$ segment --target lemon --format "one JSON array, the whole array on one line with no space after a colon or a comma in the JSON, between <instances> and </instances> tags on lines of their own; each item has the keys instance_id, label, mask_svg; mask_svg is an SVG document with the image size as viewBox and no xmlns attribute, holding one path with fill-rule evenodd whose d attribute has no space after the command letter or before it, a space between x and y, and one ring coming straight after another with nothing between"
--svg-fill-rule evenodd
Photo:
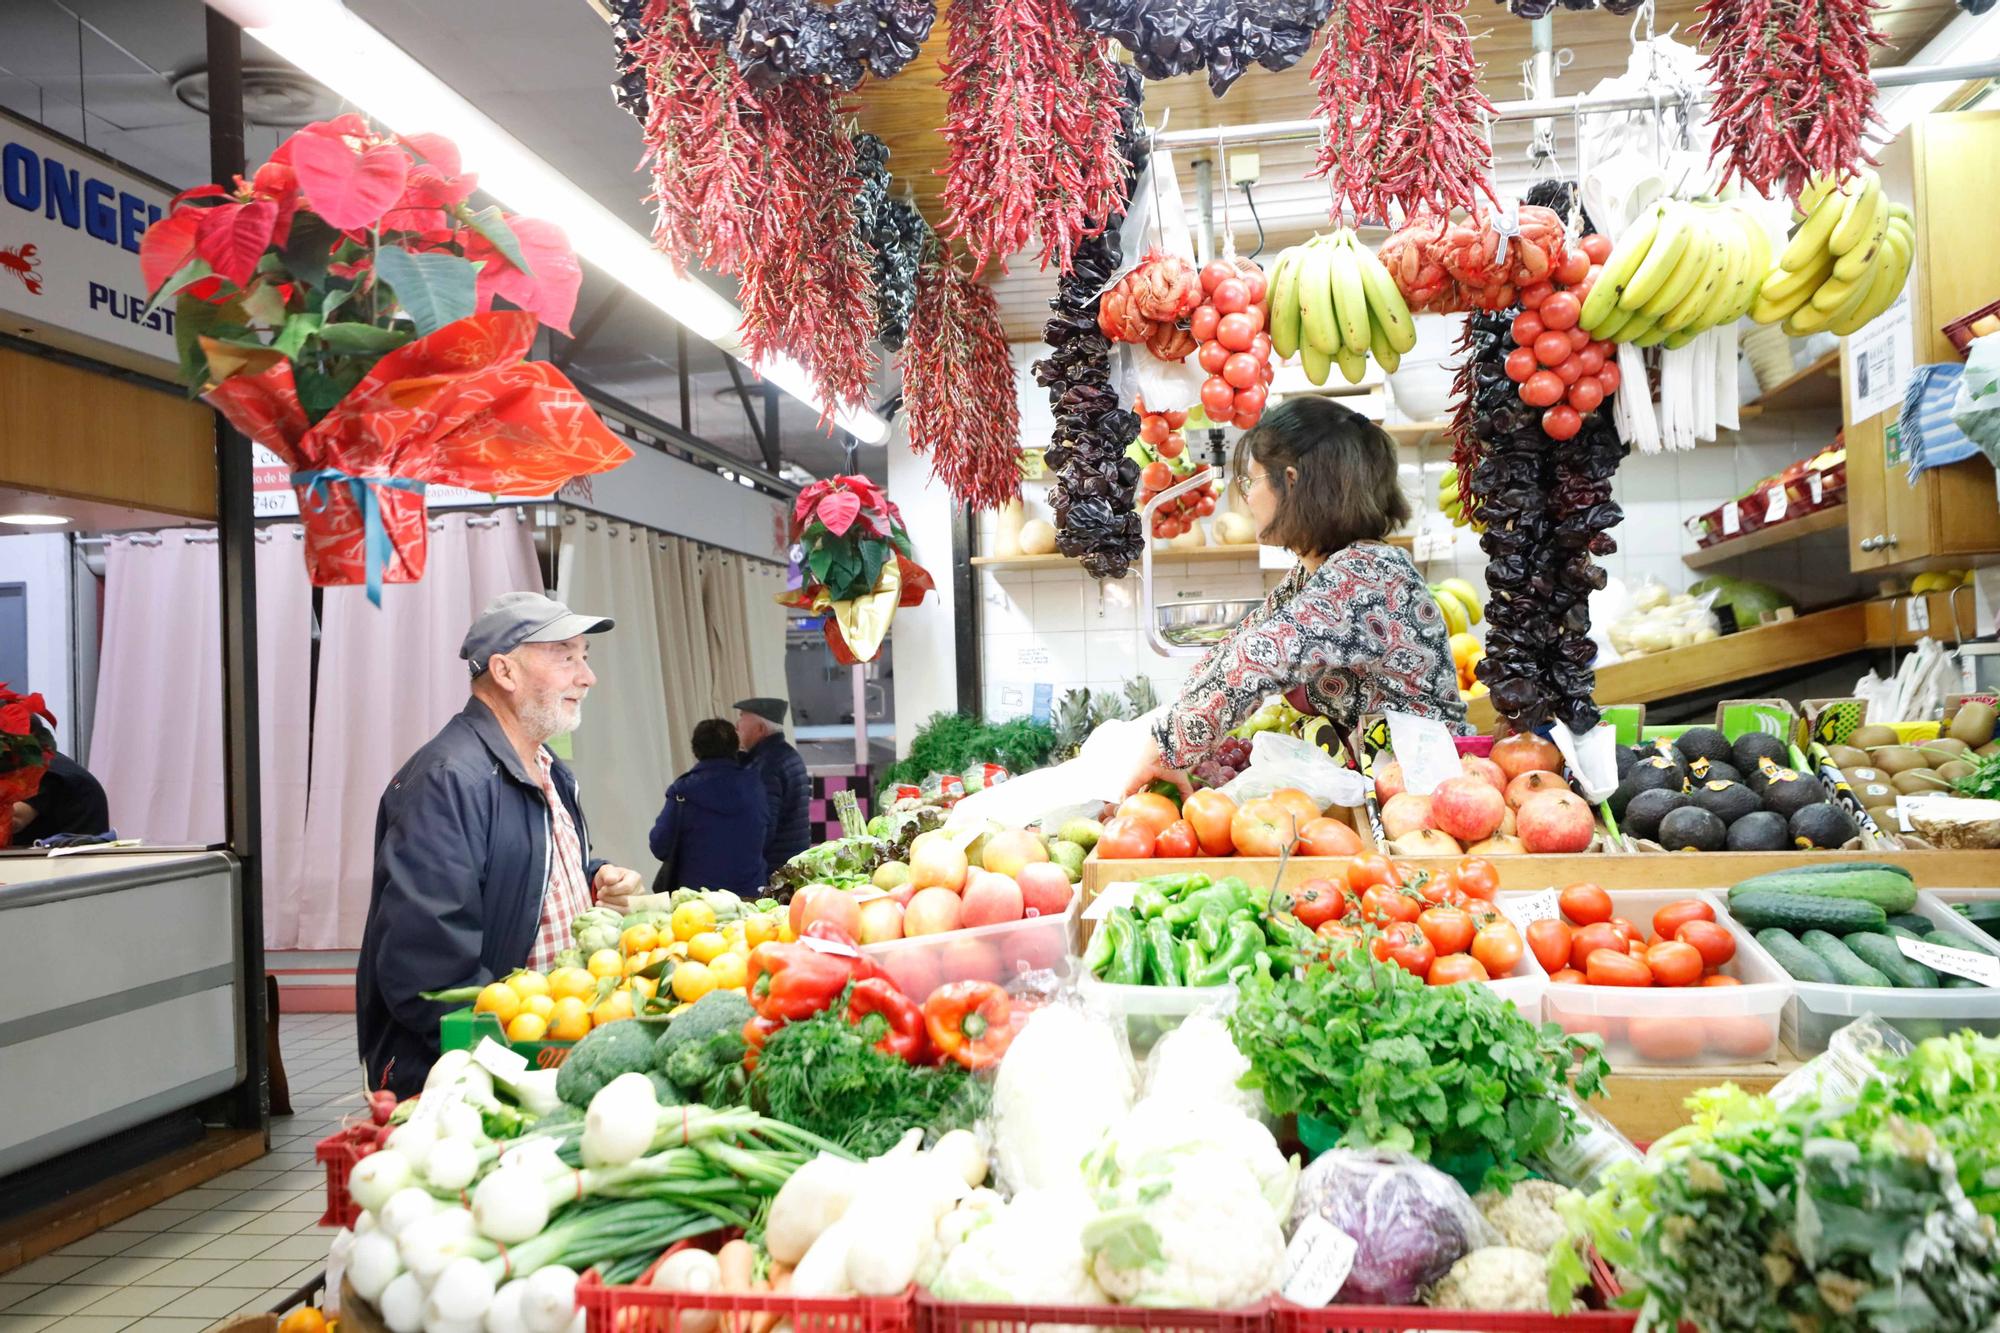
<instances>
[{"instance_id":1,"label":"lemon","mask_svg":"<svg viewBox=\"0 0 2000 1333\"><path fill-rule=\"evenodd\" d=\"M549 974L550 995L559 1001L571 997L586 999L594 995L597 979L582 967L563 967Z\"/></svg>"},{"instance_id":2,"label":"lemon","mask_svg":"<svg viewBox=\"0 0 2000 1333\"><path fill-rule=\"evenodd\" d=\"M708 970L716 988L730 990L743 990L747 977L747 963L744 955L732 951L720 955L708 965Z\"/></svg>"},{"instance_id":3,"label":"lemon","mask_svg":"<svg viewBox=\"0 0 2000 1333\"><path fill-rule=\"evenodd\" d=\"M510 1041L529 1042L543 1040L546 1034L548 1026L546 1020L542 1017L530 1012L519 1013L506 1027L506 1035Z\"/></svg>"},{"instance_id":4,"label":"lemon","mask_svg":"<svg viewBox=\"0 0 2000 1333\"><path fill-rule=\"evenodd\" d=\"M609 996L591 1012L591 1019L594 1027L602 1026L608 1023L634 1017L635 1011L632 994L627 991L618 991Z\"/></svg>"},{"instance_id":5,"label":"lemon","mask_svg":"<svg viewBox=\"0 0 2000 1333\"><path fill-rule=\"evenodd\" d=\"M689 1002L695 1001L716 988L716 981L710 968L703 963L691 961L680 964L673 973L671 983L673 993L678 999Z\"/></svg>"},{"instance_id":6,"label":"lemon","mask_svg":"<svg viewBox=\"0 0 2000 1333\"><path fill-rule=\"evenodd\" d=\"M607 948L598 950L590 956L587 965L590 975L596 978L617 977L623 975L624 959L617 950Z\"/></svg>"},{"instance_id":7,"label":"lemon","mask_svg":"<svg viewBox=\"0 0 2000 1333\"><path fill-rule=\"evenodd\" d=\"M523 1003L522 1012L546 1021L553 1013L555 1002L551 997L545 994L529 996Z\"/></svg>"},{"instance_id":8,"label":"lemon","mask_svg":"<svg viewBox=\"0 0 2000 1333\"><path fill-rule=\"evenodd\" d=\"M688 942L688 956L696 962L706 964L727 951L729 947L727 938L719 933L711 931L694 935Z\"/></svg>"},{"instance_id":9,"label":"lemon","mask_svg":"<svg viewBox=\"0 0 2000 1333\"><path fill-rule=\"evenodd\" d=\"M716 923L715 911L705 902L687 902L674 909L671 918L671 926L674 939L681 941L690 941L696 935L714 930Z\"/></svg>"},{"instance_id":10,"label":"lemon","mask_svg":"<svg viewBox=\"0 0 2000 1333\"><path fill-rule=\"evenodd\" d=\"M532 996L547 995L550 990L549 979L540 972L524 970L514 974L506 979L506 984L515 990L524 999Z\"/></svg>"},{"instance_id":11,"label":"lemon","mask_svg":"<svg viewBox=\"0 0 2000 1333\"><path fill-rule=\"evenodd\" d=\"M588 1034L592 1026L590 1010L583 999L573 995L569 995L557 1000L548 1022L547 1035L551 1040L576 1041Z\"/></svg>"},{"instance_id":12,"label":"lemon","mask_svg":"<svg viewBox=\"0 0 2000 1333\"><path fill-rule=\"evenodd\" d=\"M620 937L620 950L628 955L643 954L654 948L657 942L657 933L652 925L641 924L625 928Z\"/></svg>"},{"instance_id":13,"label":"lemon","mask_svg":"<svg viewBox=\"0 0 2000 1333\"><path fill-rule=\"evenodd\" d=\"M776 941L779 937L779 928L780 916L776 913L757 913L747 918L744 923L744 938L747 944L753 948L764 943Z\"/></svg>"},{"instance_id":14,"label":"lemon","mask_svg":"<svg viewBox=\"0 0 2000 1333\"><path fill-rule=\"evenodd\" d=\"M521 1011L522 997L516 990L504 983L494 982L482 988L474 1004L475 1012L493 1014L503 1028Z\"/></svg>"}]
</instances>

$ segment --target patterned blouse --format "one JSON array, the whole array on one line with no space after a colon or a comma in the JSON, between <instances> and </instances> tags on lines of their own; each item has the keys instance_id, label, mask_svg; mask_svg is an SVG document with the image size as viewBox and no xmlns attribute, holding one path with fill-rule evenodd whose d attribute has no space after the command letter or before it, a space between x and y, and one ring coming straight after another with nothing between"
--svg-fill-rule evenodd
<instances>
[{"instance_id":1,"label":"patterned blouse","mask_svg":"<svg viewBox=\"0 0 2000 1333\"><path fill-rule=\"evenodd\" d=\"M1344 732L1352 732L1362 716L1390 710L1441 721L1462 732L1465 716L1445 622L1420 573L1404 552L1383 542L1354 543L1325 559L1315 572L1298 564L1257 609L1199 662L1172 708L1154 729L1166 765L1188 768L1205 760L1221 739L1271 693L1292 693L1294 704L1327 717Z\"/></svg>"}]
</instances>

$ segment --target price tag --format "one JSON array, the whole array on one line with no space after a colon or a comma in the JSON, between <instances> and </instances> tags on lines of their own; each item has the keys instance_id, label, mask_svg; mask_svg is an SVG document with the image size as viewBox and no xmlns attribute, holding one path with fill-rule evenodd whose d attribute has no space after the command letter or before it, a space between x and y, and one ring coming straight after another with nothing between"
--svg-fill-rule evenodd
<instances>
[{"instance_id":1,"label":"price tag","mask_svg":"<svg viewBox=\"0 0 2000 1333\"><path fill-rule=\"evenodd\" d=\"M825 954L857 959L862 956L856 947L837 940L831 940L809 935L801 937L800 942L815 951Z\"/></svg>"},{"instance_id":2,"label":"price tag","mask_svg":"<svg viewBox=\"0 0 2000 1333\"><path fill-rule=\"evenodd\" d=\"M1929 631L1931 623L1927 596L1913 595L1906 604L1906 617L1908 630L1913 633L1923 633Z\"/></svg>"},{"instance_id":3,"label":"price tag","mask_svg":"<svg viewBox=\"0 0 2000 1333\"><path fill-rule=\"evenodd\" d=\"M1773 484L1767 492L1765 519L1766 523L1774 523L1784 519L1788 511L1788 497L1784 484Z\"/></svg>"},{"instance_id":4,"label":"price tag","mask_svg":"<svg viewBox=\"0 0 2000 1333\"><path fill-rule=\"evenodd\" d=\"M1618 787L1615 728L1605 723L1578 737L1564 724L1558 723L1552 729L1552 738L1565 760L1571 774L1577 778L1588 800L1594 804L1607 799Z\"/></svg>"},{"instance_id":5,"label":"price tag","mask_svg":"<svg viewBox=\"0 0 2000 1333\"><path fill-rule=\"evenodd\" d=\"M1309 1214L1300 1223L1286 1250L1285 1277L1280 1290L1285 1298L1297 1304L1316 1308L1328 1306L1339 1293L1351 1271L1358 1248L1357 1242L1348 1234L1316 1214Z\"/></svg>"},{"instance_id":6,"label":"price tag","mask_svg":"<svg viewBox=\"0 0 2000 1333\"><path fill-rule=\"evenodd\" d=\"M1952 948L1897 936L1896 941L1904 955L1935 970L1972 980L1989 987L2000 987L2000 957L1967 949Z\"/></svg>"},{"instance_id":7,"label":"price tag","mask_svg":"<svg viewBox=\"0 0 2000 1333\"><path fill-rule=\"evenodd\" d=\"M417 1124L441 1119L447 1109L464 1101L468 1091L463 1083L455 1082L432 1093L420 1094L416 1099L416 1106L406 1123Z\"/></svg>"},{"instance_id":8,"label":"price tag","mask_svg":"<svg viewBox=\"0 0 2000 1333\"><path fill-rule=\"evenodd\" d=\"M1912 816L1924 807L1941 799L1956 799L1949 793L1936 792L1911 795L1899 795L1896 802L1895 811L1900 830L1904 832L1913 832Z\"/></svg>"},{"instance_id":9,"label":"price tag","mask_svg":"<svg viewBox=\"0 0 2000 1333\"><path fill-rule=\"evenodd\" d=\"M1741 518L1739 506L1737 502L1732 501L1725 504L1722 509L1721 521L1723 535L1728 536L1735 536L1741 532Z\"/></svg>"},{"instance_id":10,"label":"price tag","mask_svg":"<svg viewBox=\"0 0 2000 1333\"><path fill-rule=\"evenodd\" d=\"M1822 502L1823 492L1823 477L1817 470L1808 473L1807 480L1812 503L1816 506Z\"/></svg>"},{"instance_id":11,"label":"price tag","mask_svg":"<svg viewBox=\"0 0 2000 1333\"><path fill-rule=\"evenodd\" d=\"M1496 901L1497 910L1524 933L1528 926L1538 921L1561 919L1558 890L1551 888L1534 893L1503 896Z\"/></svg>"},{"instance_id":12,"label":"price tag","mask_svg":"<svg viewBox=\"0 0 2000 1333\"><path fill-rule=\"evenodd\" d=\"M1082 913L1082 920L1097 921L1106 918L1113 909L1120 908L1131 909L1139 885L1134 882L1121 882L1107 886L1095 896Z\"/></svg>"},{"instance_id":13,"label":"price tag","mask_svg":"<svg viewBox=\"0 0 2000 1333\"><path fill-rule=\"evenodd\" d=\"M1406 790L1415 795L1431 795L1442 782L1463 775L1465 771L1451 734L1441 722L1389 711L1386 716L1391 736L1391 747L1403 770Z\"/></svg>"},{"instance_id":14,"label":"price tag","mask_svg":"<svg viewBox=\"0 0 2000 1333\"><path fill-rule=\"evenodd\" d=\"M528 1071L529 1063L526 1057L487 1037L473 1050L472 1061L500 1080L514 1080Z\"/></svg>"}]
</instances>

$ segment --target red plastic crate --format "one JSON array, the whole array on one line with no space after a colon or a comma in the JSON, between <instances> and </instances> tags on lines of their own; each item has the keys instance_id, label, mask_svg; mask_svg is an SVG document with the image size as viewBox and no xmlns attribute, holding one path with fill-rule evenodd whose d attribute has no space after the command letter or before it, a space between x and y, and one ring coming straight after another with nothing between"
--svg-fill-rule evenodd
<instances>
[{"instance_id":1,"label":"red plastic crate","mask_svg":"<svg viewBox=\"0 0 2000 1333\"><path fill-rule=\"evenodd\" d=\"M576 1287L577 1303L586 1312L588 1333L747 1333L749 1325L744 1317L773 1316L772 1322L788 1324L795 1333L915 1333L917 1320L913 1293L887 1298L808 1298L782 1294L695 1294L654 1289L649 1285L655 1270L666 1257L688 1247L717 1248L731 1233L721 1233L671 1246L633 1286L604 1285L594 1269L583 1274ZM700 1318L703 1314L740 1316L735 1320Z\"/></svg>"},{"instance_id":2,"label":"red plastic crate","mask_svg":"<svg viewBox=\"0 0 2000 1333\"><path fill-rule=\"evenodd\" d=\"M1500 1312L1413 1307L1332 1305L1322 1308L1302 1307L1280 1299L1273 1304L1273 1333L1360 1333L1364 1330L1469 1330L1475 1333L1630 1333L1637 1321L1637 1312L1593 1307L1567 1315L1532 1312ZM1593 1306L1606 1305L1620 1293L1619 1285L1599 1256L1592 1252L1588 1259L1595 1291L1584 1298Z\"/></svg>"},{"instance_id":3,"label":"red plastic crate","mask_svg":"<svg viewBox=\"0 0 2000 1333\"><path fill-rule=\"evenodd\" d=\"M1273 1321L1269 1304L1236 1310L1175 1309L1112 1305L1074 1306L942 1301L921 1293L917 1299L919 1323L923 1333L1051 1333L1049 1325L1064 1325L1076 1329L1131 1329L1157 1333L1269 1333Z\"/></svg>"},{"instance_id":4,"label":"red plastic crate","mask_svg":"<svg viewBox=\"0 0 2000 1333\"><path fill-rule=\"evenodd\" d=\"M347 1126L317 1143L314 1160L325 1165L327 1170L327 1207L318 1225L326 1227L352 1227L361 1210L348 1194L348 1178L357 1162L377 1150L380 1128L370 1122Z\"/></svg>"}]
</instances>

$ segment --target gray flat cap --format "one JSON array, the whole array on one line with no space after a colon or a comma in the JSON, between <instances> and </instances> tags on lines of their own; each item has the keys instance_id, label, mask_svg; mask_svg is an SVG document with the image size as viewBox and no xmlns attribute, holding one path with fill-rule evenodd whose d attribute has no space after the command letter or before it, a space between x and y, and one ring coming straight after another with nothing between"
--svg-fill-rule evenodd
<instances>
[{"instance_id":1,"label":"gray flat cap","mask_svg":"<svg viewBox=\"0 0 2000 1333\"><path fill-rule=\"evenodd\" d=\"M490 657L508 652L524 643L560 642L580 635L601 633L615 627L612 618L575 613L558 601L537 592L517 591L502 594L491 601L467 631L459 655L471 664L475 674L484 670Z\"/></svg>"},{"instance_id":2,"label":"gray flat cap","mask_svg":"<svg viewBox=\"0 0 2000 1333\"><path fill-rule=\"evenodd\" d=\"M732 706L739 712L747 712L765 719L775 725L783 726L788 708L786 700L766 697L754 697L739 701Z\"/></svg>"}]
</instances>

